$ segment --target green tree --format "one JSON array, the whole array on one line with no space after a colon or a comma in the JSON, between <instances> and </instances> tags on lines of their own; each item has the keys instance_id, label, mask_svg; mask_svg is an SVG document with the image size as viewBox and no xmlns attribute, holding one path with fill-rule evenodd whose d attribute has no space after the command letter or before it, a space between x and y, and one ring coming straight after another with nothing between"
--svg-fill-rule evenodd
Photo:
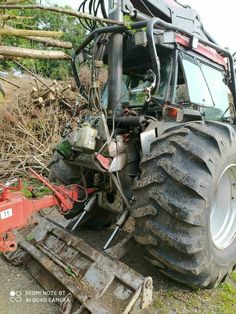
<instances>
[{"instance_id":1,"label":"green tree","mask_svg":"<svg viewBox=\"0 0 236 314\"><path fill-rule=\"evenodd\" d=\"M8 26L20 29L35 29L51 31L60 31L64 32L62 40L71 42L74 48L78 47L83 40L85 32L79 23L78 19L67 15L53 13L48 11L30 10L8 10L7 14L15 16L22 16L27 18L8 21L6 26ZM65 79L69 77L71 73L71 69L70 62L58 60L46 60L24 59L20 62L27 68L37 73L53 79ZM58 50L58 48L50 48L41 43L39 43L18 37L10 36L2 36L0 39L1 41L1 45L30 48L37 49L43 49ZM15 63L11 61L2 62L1 67L7 69L16 67ZM71 54L73 50L64 49L67 54ZM30 2L36 3L36 1L34 0ZM65 7L69 9L69 6Z\"/></svg>"}]
</instances>

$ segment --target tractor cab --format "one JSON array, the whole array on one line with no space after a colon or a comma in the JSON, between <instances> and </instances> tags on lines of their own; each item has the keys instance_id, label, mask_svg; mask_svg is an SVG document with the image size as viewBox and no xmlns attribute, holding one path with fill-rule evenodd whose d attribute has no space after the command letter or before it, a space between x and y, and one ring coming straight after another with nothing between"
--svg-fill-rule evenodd
<instances>
[{"instance_id":1,"label":"tractor cab","mask_svg":"<svg viewBox=\"0 0 236 314\"><path fill-rule=\"evenodd\" d=\"M156 78L150 73L153 73L152 60L146 34L144 30L139 30L124 39L123 67L122 86L122 93L120 101L128 107L135 108L141 112L155 116L160 120L167 117L176 119L178 108L190 110L190 116L186 119L191 120L202 119L220 121L232 121L234 116L234 109L231 93L229 87L230 74L228 70L228 66L224 58L213 49L198 43L196 43L195 49L192 45L186 38L173 32L155 32L156 49L160 66L160 78L159 87L152 96L148 103L146 94L148 86L150 86ZM108 104L108 85L106 85L102 99L103 104L106 108ZM107 64L107 54L105 54L104 63ZM163 111L168 114L163 116Z\"/></svg>"}]
</instances>

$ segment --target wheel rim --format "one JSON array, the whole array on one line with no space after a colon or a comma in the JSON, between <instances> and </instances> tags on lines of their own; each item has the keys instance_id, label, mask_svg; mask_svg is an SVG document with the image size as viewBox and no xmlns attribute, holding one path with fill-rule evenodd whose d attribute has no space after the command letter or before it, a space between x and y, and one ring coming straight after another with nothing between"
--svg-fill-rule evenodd
<instances>
[{"instance_id":1,"label":"wheel rim","mask_svg":"<svg viewBox=\"0 0 236 314\"><path fill-rule=\"evenodd\" d=\"M215 246L219 249L226 249L232 243L236 236L236 165L229 165L223 172L218 182L216 192L214 205L212 207L210 221L210 227L212 240Z\"/></svg>"}]
</instances>

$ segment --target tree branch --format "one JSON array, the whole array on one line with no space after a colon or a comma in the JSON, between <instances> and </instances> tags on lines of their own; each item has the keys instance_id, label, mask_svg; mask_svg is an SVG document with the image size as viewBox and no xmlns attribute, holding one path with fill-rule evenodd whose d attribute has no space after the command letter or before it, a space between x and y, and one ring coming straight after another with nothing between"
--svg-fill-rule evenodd
<instances>
[{"instance_id":1,"label":"tree branch","mask_svg":"<svg viewBox=\"0 0 236 314\"><path fill-rule=\"evenodd\" d=\"M116 20L100 18L101 17L96 17L92 15L78 12L74 10L50 6L50 7L39 5L1 5L0 3L0 9L11 9L9 10L16 9L24 10L33 9L37 9L42 10L51 11L56 13L69 15L74 17L86 19L94 21L108 24L119 25L125 25L125 23Z\"/></svg>"}]
</instances>

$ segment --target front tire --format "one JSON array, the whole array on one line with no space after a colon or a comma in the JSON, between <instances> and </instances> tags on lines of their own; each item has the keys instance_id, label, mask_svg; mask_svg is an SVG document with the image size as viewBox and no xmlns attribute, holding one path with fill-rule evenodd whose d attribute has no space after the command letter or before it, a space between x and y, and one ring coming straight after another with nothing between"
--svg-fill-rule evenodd
<instances>
[{"instance_id":1,"label":"front tire","mask_svg":"<svg viewBox=\"0 0 236 314\"><path fill-rule=\"evenodd\" d=\"M220 283L232 270L236 262L236 135L235 128L226 124L214 122L191 122L170 128L151 145L151 153L142 159L140 164L141 172L141 177L135 188L136 205L131 214L136 220L135 238L140 243L145 245L147 249L147 258L154 264L158 266L163 273L176 280L191 286L203 288L211 288Z\"/></svg>"}]
</instances>

